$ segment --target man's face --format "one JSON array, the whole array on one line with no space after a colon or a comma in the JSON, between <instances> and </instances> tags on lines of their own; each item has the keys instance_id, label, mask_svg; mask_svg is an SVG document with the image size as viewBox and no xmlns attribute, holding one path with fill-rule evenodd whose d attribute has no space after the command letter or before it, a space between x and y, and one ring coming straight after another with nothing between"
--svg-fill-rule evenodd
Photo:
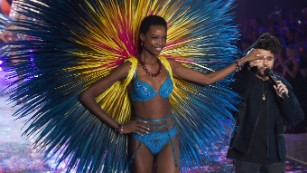
<instances>
[{"instance_id":1,"label":"man's face","mask_svg":"<svg viewBox=\"0 0 307 173\"><path fill-rule=\"evenodd\" d=\"M271 51L262 49L259 49L260 54L264 57L263 59L259 60L255 60L250 62L250 66L252 67L255 66L257 67L259 71L258 70L258 74L264 76L264 70L268 68L271 69L273 67L274 63L274 55Z\"/></svg>"}]
</instances>

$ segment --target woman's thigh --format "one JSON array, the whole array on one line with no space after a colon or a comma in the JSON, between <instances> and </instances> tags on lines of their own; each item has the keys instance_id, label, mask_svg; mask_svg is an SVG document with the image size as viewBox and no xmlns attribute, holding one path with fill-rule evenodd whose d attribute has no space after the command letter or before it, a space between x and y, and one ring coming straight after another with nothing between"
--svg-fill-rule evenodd
<instances>
[{"instance_id":1,"label":"woman's thigh","mask_svg":"<svg viewBox=\"0 0 307 173\"><path fill-rule=\"evenodd\" d=\"M176 135L175 137L173 137L172 141L169 141L159 153L156 157L156 172L159 173L179 173L180 171L180 151L179 147L178 138Z\"/></svg>"},{"instance_id":2,"label":"woman's thigh","mask_svg":"<svg viewBox=\"0 0 307 173\"><path fill-rule=\"evenodd\" d=\"M140 143L140 142L131 137L129 139L129 151L132 157L131 168L133 173L151 173L153 169L154 157L147 147L143 144L139 145Z\"/></svg>"}]
</instances>

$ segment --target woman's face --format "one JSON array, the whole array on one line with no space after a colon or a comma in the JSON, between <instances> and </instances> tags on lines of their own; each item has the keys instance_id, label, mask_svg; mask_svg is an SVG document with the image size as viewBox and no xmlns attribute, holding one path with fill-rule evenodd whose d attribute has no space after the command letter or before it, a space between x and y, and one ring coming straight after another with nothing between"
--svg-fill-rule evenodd
<instances>
[{"instance_id":1,"label":"woman's face","mask_svg":"<svg viewBox=\"0 0 307 173\"><path fill-rule=\"evenodd\" d=\"M147 51L148 52L154 56L158 56L166 45L167 31L165 27L161 25L151 25L148 32L145 34L141 33L140 38L143 43L143 51Z\"/></svg>"}]
</instances>

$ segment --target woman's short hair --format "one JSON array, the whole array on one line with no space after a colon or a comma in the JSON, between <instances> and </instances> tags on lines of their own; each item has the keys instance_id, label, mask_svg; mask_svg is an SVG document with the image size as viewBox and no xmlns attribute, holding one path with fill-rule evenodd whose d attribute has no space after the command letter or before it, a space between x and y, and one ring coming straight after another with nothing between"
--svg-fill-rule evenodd
<instances>
[{"instance_id":1,"label":"woman's short hair","mask_svg":"<svg viewBox=\"0 0 307 173\"><path fill-rule=\"evenodd\" d=\"M150 26L154 25L158 25L163 26L167 29L167 24L166 20L162 17L157 15L152 15L145 17L142 21L140 27L140 33L146 34L149 30Z\"/></svg>"}]
</instances>

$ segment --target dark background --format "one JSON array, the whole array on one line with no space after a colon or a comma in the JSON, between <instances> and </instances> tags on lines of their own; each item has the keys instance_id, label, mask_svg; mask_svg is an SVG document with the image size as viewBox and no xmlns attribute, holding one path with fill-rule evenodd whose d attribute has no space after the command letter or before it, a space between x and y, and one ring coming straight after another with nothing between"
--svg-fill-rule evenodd
<instances>
[{"instance_id":1,"label":"dark background","mask_svg":"<svg viewBox=\"0 0 307 173\"><path fill-rule=\"evenodd\" d=\"M236 7L237 19L238 23L242 24L243 22L252 17L260 18L261 19L266 20L268 15L273 11L276 9L287 9L285 10L294 9L298 9L296 10L302 9L307 7L307 0L237 0L237 9Z\"/></svg>"}]
</instances>

